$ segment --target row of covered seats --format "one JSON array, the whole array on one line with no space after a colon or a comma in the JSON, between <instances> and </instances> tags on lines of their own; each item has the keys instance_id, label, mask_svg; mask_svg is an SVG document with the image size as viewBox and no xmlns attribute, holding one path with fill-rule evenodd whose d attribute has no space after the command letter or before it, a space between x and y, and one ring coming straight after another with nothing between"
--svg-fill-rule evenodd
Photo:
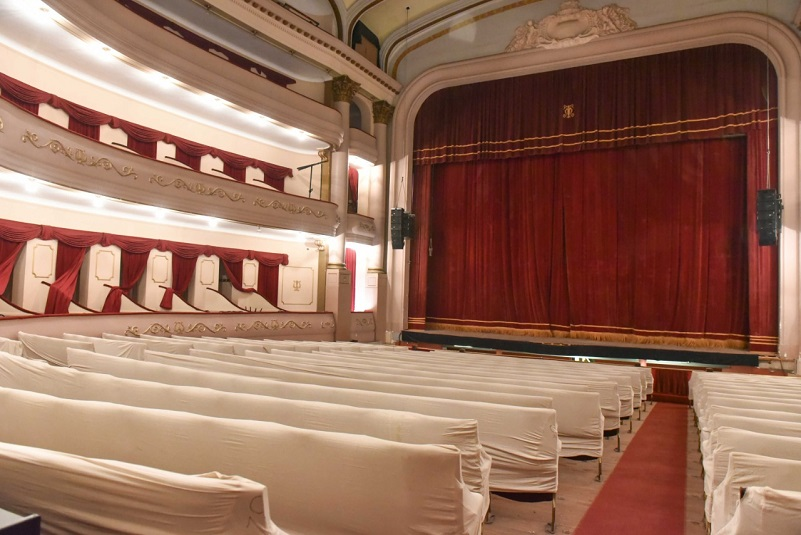
<instances>
[{"instance_id":1,"label":"row of covered seats","mask_svg":"<svg viewBox=\"0 0 801 535\"><path fill-rule=\"evenodd\" d=\"M476 415L481 432L482 445L493 458L488 487L495 491L523 493L555 493L557 488L557 467L560 447L556 434L556 420L550 422L553 439L542 433L544 408L553 416L552 404L557 407L559 437L564 445L562 455L601 456L604 419L599 406L600 394L572 380L559 384L559 374L553 370L549 376L543 369L539 388L534 380L517 385L500 376L482 392L478 376L481 368L477 366L475 380L452 384L418 376L405 368L414 362L391 362L391 368L400 367L409 381L396 383L374 376L382 372L372 369L373 376L354 379L330 374L330 368L317 375L325 380L309 380L308 370L286 370L289 357L304 357L329 364L335 359L345 359L347 369L376 358L386 366L390 357L403 354L418 357L432 355L406 351L393 355L392 347L369 345L340 344L291 342L310 351L286 353L287 344L270 341L143 336L139 338L106 335L102 338L68 335L59 339L20 333L20 344L27 357L42 358L52 363L129 377L181 384L197 384L239 392L252 390L262 395L267 387L271 396L286 397L407 410L448 418ZM480 469L490 464L461 444L462 476L469 489L484 495L482 514L488 505L486 478ZM607 392L617 393L621 384L637 384L629 389L642 400L648 384L637 369L633 374L622 374L627 380L605 385ZM224 385L228 380L219 381L219 371L244 376L234 385ZM133 361L104 358L97 353L130 357ZM350 399L342 394L343 386L352 394L354 389L365 389ZM498 414L511 427L498 426ZM486 412L485 403L491 403L496 412ZM540 409L538 418L531 419L532 409ZM504 390L507 384L518 389L516 393ZM275 414L267 415L269 421L281 421ZM421 440L444 442L440 436ZM306 378L291 377L298 373L307 373ZM505 412L497 413L498 405L506 406ZM187 368L206 370L189 374ZM422 379L425 385L414 385L416 379ZM138 403L118 398L114 402ZM52 393L82 398L75 394ZM288 425L309 425L294 421ZM153 361L149 363L135 362L140 359ZM262 379L245 378L255 374ZM449 354L457 359L464 356ZM536 432L531 435L532 423Z\"/></svg>"},{"instance_id":2,"label":"row of covered seats","mask_svg":"<svg viewBox=\"0 0 801 535\"><path fill-rule=\"evenodd\" d=\"M486 504L486 476L490 463L478 440L475 420L442 418L396 411L378 411L330 404L271 398L262 394L249 395L233 384L230 393L210 389L113 378L29 361L7 354L3 357L3 402L27 422L25 426L3 425L1 441L91 457L111 458L184 474L214 471L233 473L267 485L270 491L270 511L277 524L291 533L409 533L412 528L428 533L478 533ZM94 343L112 353L114 346L94 339L91 349L74 347L77 341L63 340L64 352L50 361L64 365L71 352L127 363L146 365L135 360L96 354ZM25 339L29 344L36 336L20 333L19 353L26 353Z\"/></svg>"},{"instance_id":3,"label":"row of covered seats","mask_svg":"<svg viewBox=\"0 0 801 535\"><path fill-rule=\"evenodd\" d=\"M689 391L697 421L704 474L705 513L712 534L732 534L761 532L768 533L798 533L798 515L801 510L801 397L801 381L796 377L783 377L702 372L692 372Z\"/></svg>"}]
</instances>

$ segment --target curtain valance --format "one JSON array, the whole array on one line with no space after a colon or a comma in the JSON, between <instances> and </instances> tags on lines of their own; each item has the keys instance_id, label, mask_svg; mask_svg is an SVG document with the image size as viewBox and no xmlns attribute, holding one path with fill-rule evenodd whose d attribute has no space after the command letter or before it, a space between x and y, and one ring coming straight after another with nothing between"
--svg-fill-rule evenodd
<instances>
[{"instance_id":1,"label":"curtain valance","mask_svg":"<svg viewBox=\"0 0 801 535\"><path fill-rule=\"evenodd\" d=\"M191 164L181 158L180 153L196 159L209 154L222 160L225 166L224 172L239 181L244 182L245 178L243 171L249 166L263 170L265 183L283 192L283 180L294 175L292 169L253 158L247 157L195 142L93 110L33 87L0 73L0 89L3 95L10 96L14 104L27 104L36 105L46 103L65 112L70 117L71 123L76 122L80 125L91 127L97 127L105 125L120 129L127 134L129 140L128 147L146 156L154 157L155 151L137 144L152 144L162 141L175 145L178 159L194 168L199 168L198 161ZM26 110L36 112L31 107ZM85 135L85 131L78 132Z\"/></svg>"},{"instance_id":2,"label":"curtain valance","mask_svg":"<svg viewBox=\"0 0 801 535\"><path fill-rule=\"evenodd\" d=\"M742 134L768 120L767 87L773 92L777 86L772 65L768 82L768 61L761 51L745 45L727 44L454 87L443 89L430 96L419 110L415 127L414 160L417 165L509 158L695 139L705 139ZM770 112L774 121L777 113L774 107ZM775 95L771 95L770 103L776 102Z\"/></svg>"}]
</instances>

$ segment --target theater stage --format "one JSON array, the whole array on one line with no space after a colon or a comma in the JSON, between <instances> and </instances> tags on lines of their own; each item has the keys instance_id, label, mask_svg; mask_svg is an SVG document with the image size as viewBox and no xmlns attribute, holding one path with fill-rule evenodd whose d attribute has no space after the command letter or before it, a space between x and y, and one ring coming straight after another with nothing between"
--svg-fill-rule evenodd
<instances>
[{"instance_id":1,"label":"theater stage","mask_svg":"<svg viewBox=\"0 0 801 535\"><path fill-rule=\"evenodd\" d=\"M468 346L480 350L497 350L509 352L554 356L602 358L620 360L633 360L664 361L715 366L759 366L758 354L742 350L719 348L694 348L664 345L611 343L569 338L549 338L481 333L467 333L459 331L431 330L405 330L401 332L400 341L409 344L434 344L449 348Z\"/></svg>"}]
</instances>

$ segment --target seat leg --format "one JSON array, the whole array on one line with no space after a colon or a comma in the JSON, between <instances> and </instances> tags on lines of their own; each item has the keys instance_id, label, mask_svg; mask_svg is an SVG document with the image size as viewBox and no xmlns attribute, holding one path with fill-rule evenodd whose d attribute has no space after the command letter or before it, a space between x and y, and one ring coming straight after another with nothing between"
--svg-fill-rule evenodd
<instances>
[{"instance_id":1,"label":"seat leg","mask_svg":"<svg viewBox=\"0 0 801 535\"><path fill-rule=\"evenodd\" d=\"M595 479L595 481L600 482L602 477L602 459L600 456L598 459L598 473Z\"/></svg>"},{"instance_id":2,"label":"seat leg","mask_svg":"<svg viewBox=\"0 0 801 535\"><path fill-rule=\"evenodd\" d=\"M556 493L554 493L552 500L552 515L551 522L546 525L546 529L547 533L551 534L555 534L556 516Z\"/></svg>"}]
</instances>

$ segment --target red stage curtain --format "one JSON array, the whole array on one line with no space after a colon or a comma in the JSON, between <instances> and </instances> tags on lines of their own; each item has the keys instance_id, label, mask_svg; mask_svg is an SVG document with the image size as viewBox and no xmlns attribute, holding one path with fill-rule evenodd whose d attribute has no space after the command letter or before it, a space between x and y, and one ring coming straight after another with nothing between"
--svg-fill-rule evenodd
<instances>
[{"instance_id":1,"label":"red stage curtain","mask_svg":"<svg viewBox=\"0 0 801 535\"><path fill-rule=\"evenodd\" d=\"M69 306L73 297L80 269L83 263L86 247L75 247L59 241L57 250L56 265L56 280L51 284L46 303L45 314L64 314L69 312Z\"/></svg>"},{"instance_id":2,"label":"red stage curtain","mask_svg":"<svg viewBox=\"0 0 801 535\"><path fill-rule=\"evenodd\" d=\"M448 88L432 94L421 107L415 127L414 163L425 164L518 157L714 137L741 133L765 119L765 100L761 92L766 85L767 59L759 50L745 45L729 44L644 57ZM771 71L770 88L776 88L775 72Z\"/></svg>"},{"instance_id":3,"label":"red stage curtain","mask_svg":"<svg viewBox=\"0 0 801 535\"><path fill-rule=\"evenodd\" d=\"M256 167L262 170L264 174L264 181L270 186L280 191L284 191L284 181L286 177L292 177L293 173L292 169L262 161L256 160Z\"/></svg>"},{"instance_id":4,"label":"red stage curtain","mask_svg":"<svg viewBox=\"0 0 801 535\"><path fill-rule=\"evenodd\" d=\"M112 116L87 108L58 97L52 96L50 101L53 106L60 108L66 112L69 116L69 130L95 140L99 140L100 125L109 125L112 120Z\"/></svg>"},{"instance_id":5,"label":"red stage curtain","mask_svg":"<svg viewBox=\"0 0 801 535\"><path fill-rule=\"evenodd\" d=\"M428 263L428 284L426 322L475 329L521 329L540 334L580 333L583 338L610 335L716 340L742 344L748 332L748 246L745 238L746 142L744 137L546 156L436 166L433 171L431 230L435 253Z\"/></svg>"},{"instance_id":6,"label":"red stage curtain","mask_svg":"<svg viewBox=\"0 0 801 535\"><path fill-rule=\"evenodd\" d=\"M122 295L129 296L131 291L144 273L147 266L147 262L149 258L149 251L133 253L123 249L121 252L121 259L120 286L116 286L111 288L103 305L102 312L107 313L116 313L120 312Z\"/></svg>"},{"instance_id":7,"label":"red stage curtain","mask_svg":"<svg viewBox=\"0 0 801 535\"><path fill-rule=\"evenodd\" d=\"M413 240L409 301L410 326L441 323L451 328L536 333L547 335L662 342L694 339L697 345L727 345L768 351L776 349L778 328L778 258L776 248L758 247L754 218L756 191L766 187L766 124L770 124L773 140L778 138L776 109L767 110L763 91L770 86L775 103L775 74L762 53L748 46L729 44L444 89L432 95L421 107L415 127L415 188L413 210L418 214L418 240ZM772 151L770 165L776 178L777 151ZM433 240L434 257L426 257L429 236Z\"/></svg>"},{"instance_id":8,"label":"red stage curtain","mask_svg":"<svg viewBox=\"0 0 801 535\"><path fill-rule=\"evenodd\" d=\"M410 279L408 301L408 321L410 329L424 329L426 320L426 285L429 261L429 247L434 251L438 252L439 243L434 243L431 234L431 175L432 165L415 166L414 173L414 180L413 203L415 214L416 238L409 241L411 261L410 270Z\"/></svg>"},{"instance_id":9,"label":"red stage curtain","mask_svg":"<svg viewBox=\"0 0 801 535\"><path fill-rule=\"evenodd\" d=\"M346 248L345 253L345 265L346 269L350 272L351 276L351 306L350 308L351 312L355 311L355 285L356 263L356 257L357 259L356 251L350 248Z\"/></svg>"},{"instance_id":10,"label":"red stage curtain","mask_svg":"<svg viewBox=\"0 0 801 535\"><path fill-rule=\"evenodd\" d=\"M0 295L5 293L17 259L20 252L25 243L21 242L13 242L0 238Z\"/></svg>"}]
</instances>

